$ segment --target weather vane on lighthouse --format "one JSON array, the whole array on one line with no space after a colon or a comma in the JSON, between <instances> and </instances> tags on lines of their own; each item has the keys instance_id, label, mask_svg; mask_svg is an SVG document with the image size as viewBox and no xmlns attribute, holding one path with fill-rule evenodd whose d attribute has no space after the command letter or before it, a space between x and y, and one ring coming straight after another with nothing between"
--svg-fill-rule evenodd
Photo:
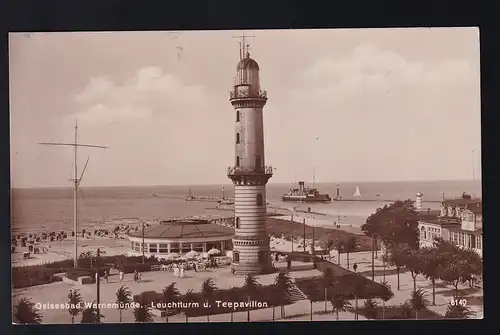
<instances>
[{"instance_id":1,"label":"weather vane on lighthouse","mask_svg":"<svg viewBox=\"0 0 500 335\"><path fill-rule=\"evenodd\" d=\"M246 57L248 57L250 56L249 52L250 46L251 45L246 43L246 38L255 38L255 36L251 36L245 35L244 31L241 36L233 36L233 38L237 38L242 40L239 42L240 46L240 60Z\"/></svg>"}]
</instances>

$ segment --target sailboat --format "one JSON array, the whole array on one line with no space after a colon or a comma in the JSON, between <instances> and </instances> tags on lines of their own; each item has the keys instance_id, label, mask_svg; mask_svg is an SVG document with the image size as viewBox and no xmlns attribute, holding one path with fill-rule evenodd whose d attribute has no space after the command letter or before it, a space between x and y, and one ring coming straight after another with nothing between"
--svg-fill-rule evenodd
<instances>
[{"instance_id":1,"label":"sailboat","mask_svg":"<svg viewBox=\"0 0 500 335\"><path fill-rule=\"evenodd\" d=\"M189 195L184 199L187 201L194 200L194 196L192 196L191 192L191 188L189 188Z\"/></svg>"},{"instance_id":2,"label":"sailboat","mask_svg":"<svg viewBox=\"0 0 500 335\"><path fill-rule=\"evenodd\" d=\"M358 187L357 185L356 190L354 194L354 197L360 197L361 195L359 188L359 185Z\"/></svg>"}]
</instances>

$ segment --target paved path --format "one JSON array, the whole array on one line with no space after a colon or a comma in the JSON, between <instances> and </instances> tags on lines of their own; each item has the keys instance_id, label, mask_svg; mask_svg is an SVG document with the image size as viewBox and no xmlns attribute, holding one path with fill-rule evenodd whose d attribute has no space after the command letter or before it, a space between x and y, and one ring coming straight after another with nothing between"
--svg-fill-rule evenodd
<instances>
[{"instance_id":1,"label":"paved path","mask_svg":"<svg viewBox=\"0 0 500 335\"><path fill-rule=\"evenodd\" d=\"M222 289L242 286L244 282L244 276L232 276L228 268L220 268L205 272L196 272L189 271L186 278L175 278L171 272L164 272L160 271L143 273L143 283L135 283L132 278L133 274L126 274L123 283L118 281L118 276L114 275L110 276L110 283L101 283L101 303L113 303L116 299L116 291L122 285L127 285L134 295L144 291L153 290L159 292L167 285L175 281L180 292L184 293L190 289L198 292L201 288L201 283L208 277L213 278L217 286ZM23 296L31 298L34 303L66 303L68 291L75 288L80 289L84 301L91 302L96 299L96 285L75 285L62 282L56 282L50 284L31 287L14 291L14 299ZM400 275L400 290L397 290L397 276L394 268L386 267L386 279L395 295L386 305L400 305L408 299L413 288L413 282L409 272L403 271ZM306 300L301 300L285 307L286 315L291 317L283 320L279 318L279 306L275 311L275 315L278 321L292 320L297 321L310 321L310 303ZM453 287L439 282L436 288L436 305L429 308L439 314L444 315L447 305L453 294ZM362 274L371 279L371 252L358 252L350 255L350 269L355 262L358 266L357 272ZM472 289L461 286L470 308L477 313L476 318L482 318L482 289ZM316 276L321 275L319 271L312 268L312 264L297 262L292 262L292 269L290 273L292 278ZM70 323L71 319L68 311L54 310L41 310L44 323ZM272 321L272 308L250 311L250 321ZM432 301L432 288L430 282L421 276L417 276L417 287L425 290L428 294L427 298ZM119 312L114 309L101 310L107 323L119 322ZM379 252L379 258L375 260L375 281L379 282L383 280L383 267ZM265 285L273 283L277 273L266 275L258 276L258 282ZM232 316L229 313L211 316L210 321L230 322ZM330 314L314 314L312 320L335 320L337 316ZM234 313L233 318L235 322L247 322L247 312ZM123 312L123 322L134 322L133 311L127 310ZM313 303L313 313L319 313L324 310L324 302ZM345 312L339 314L339 320L354 320L353 313ZM185 322L185 316L181 314L169 318L169 322ZM206 322L206 316L189 318L189 322ZM341 254L341 266L347 267L346 254ZM163 318L155 317L155 322L165 322ZM358 305L363 306L364 300L359 298ZM283 268L285 264L278 263L279 267ZM77 317L75 321L80 322L81 317ZM336 255L336 250L331 253ZM378 300L379 305L383 304Z\"/></svg>"}]
</instances>

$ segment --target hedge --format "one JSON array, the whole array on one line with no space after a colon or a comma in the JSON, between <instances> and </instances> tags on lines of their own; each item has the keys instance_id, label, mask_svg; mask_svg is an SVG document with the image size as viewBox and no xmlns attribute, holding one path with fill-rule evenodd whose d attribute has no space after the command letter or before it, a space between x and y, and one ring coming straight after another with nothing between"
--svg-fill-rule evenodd
<instances>
[{"instance_id":1,"label":"hedge","mask_svg":"<svg viewBox=\"0 0 500 335\"><path fill-rule=\"evenodd\" d=\"M358 276L357 280L362 280L364 285L363 291L358 294L358 299L377 298L383 293L383 286L377 283L373 282L367 278L357 274L352 273L339 276L332 274L336 281L334 288L335 292L346 297L348 299L354 299L354 294L352 284L355 279L354 276ZM316 301L324 301L325 299L324 292L325 286L321 276L314 277L296 278L296 286L307 295L308 299ZM310 296L311 293L308 291L308 287L314 284L317 288L315 297Z\"/></svg>"},{"instance_id":2,"label":"hedge","mask_svg":"<svg viewBox=\"0 0 500 335\"><path fill-rule=\"evenodd\" d=\"M402 306L385 306L384 319L409 319L402 314L404 310ZM443 316L428 309L425 309L418 312L418 318L423 320L444 319L444 316ZM382 319L383 313L383 307L379 306L376 308L377 314L376 319ZM366 314L366 308L362 307L358 309L358 313L366 317L367 313ZM414 319L415 313L412 309L410 318Z\"/></svg>"},{"instance_id":3,"label":"hedge","mask_svg":"<svg viewBox=\"0 0 500 335\"><path fill-rule=\"evenodd\" d=\"M14 288L21 288L38 285L47 284L55 280L53 274L58 273L67 272L73 270L73 259L67 259L60 261L47 263L36 265L16 267L12 267L12 284ZM114 256L100 256L98 263L102 269L100 274L103 275L103 269L112 267L118 269L123 268L127 274L136 270L144 272L150 270L151 265L166 264L182 262L181 260L164 260L160 261L154 257L145 259L145 265L142 265L142 256L112 255ZM91 263L90 258L79 258L79 269L91 270ZM97 265L94 258L92 262L92 268ZM95 269L92 273L93 279L95 275Z\"/></svg>"},{"instance_id":4,"label":"hedge","mask_svg":"<svg viewBox=\"0 0 500 335\"><path fill-rule=\"evenodd\" d=\"M172 308L168 310L171 312L175 311L179 312L181 311L189 317L194 317L244 311L265 308L256 306L254 307L228 307L218 306L214 301L229 302L239 302L246 303L248 300L248 296L244 288L235 288L233 292L227 289L215 291L212 298L212 302L209 307L204 307L203 304L206 300L200 292L193 293L191 302L198 302L199 308L190 307L186 308ZM267 303L267 307L276 306L287 305L292 303L291 299L287 296L280 300L274 289L273 285L269 285L265 286L261 285L257 289L251 298L251 301L263 303ZM146 291L134 296L133 300L142 304L151 305L152 302L159 303L163 302L163 298L162 294L154 291ZM185 301L185 295L181 295L179 301Z\"/></svg>"}]
</instances>

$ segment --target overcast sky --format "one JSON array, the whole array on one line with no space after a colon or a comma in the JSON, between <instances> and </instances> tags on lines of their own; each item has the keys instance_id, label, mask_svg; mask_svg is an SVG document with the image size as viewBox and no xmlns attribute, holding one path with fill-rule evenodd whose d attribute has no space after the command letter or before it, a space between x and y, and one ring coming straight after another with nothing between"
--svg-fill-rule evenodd
<instances>
[{"instance_id":1,"label":"overcast sky","mask_svg":"<svg viewBox=\"0 0 500 335\"><path fill-rule=\"evenodd\" d=\"M227 167L234 163L235 114L228 98L239 58L238 31L213 31L209 32L139 32L10 34L11 158L13 187L68 186L72 173L72 148L40 146L38 142L72 142L75 119L79 124L79 141L88 144L108 145L109 149L80 149L78 163L81 170L89 155L90 159L83 186L203 184L231 183L226 175ZM268 102L264 110L266 163L276 168L271 182L311 181L314 169L317 182L471 179L474 155L476 179L480 168L480 108L479 31L475 28L444 29L385 29L250 31L251 55L260 65L261 87L268 91Z\"/></svg>"}]
</instances>

